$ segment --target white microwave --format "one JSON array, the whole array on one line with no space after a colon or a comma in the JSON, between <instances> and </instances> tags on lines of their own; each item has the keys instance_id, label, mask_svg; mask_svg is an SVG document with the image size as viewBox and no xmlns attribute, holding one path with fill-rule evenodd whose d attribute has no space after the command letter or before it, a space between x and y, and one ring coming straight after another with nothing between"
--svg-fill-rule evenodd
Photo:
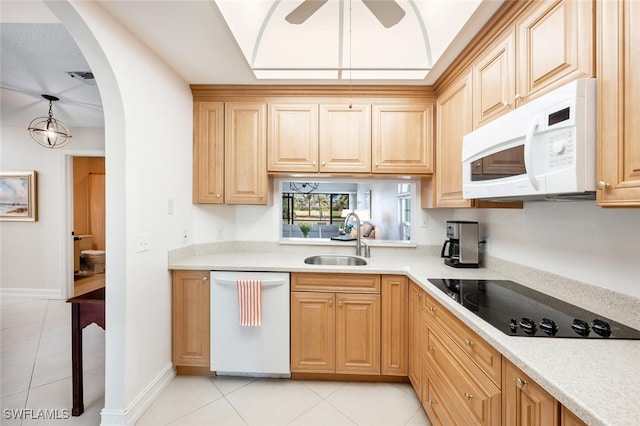
<instances>
[{"instance_id":1,"label":"white microwave","mask_svg":"<svg viewBox=\"0 0 640 426\"><path fill-rule=\"evenodd\" d=\"M462 153L463 173L463 198L468 199L483 199L500 201L561 199L570 198L594 199L596 187L596 101L596 79L590 78L573 81L518 108L464 136Z\"/></svg>"}]
</instances>

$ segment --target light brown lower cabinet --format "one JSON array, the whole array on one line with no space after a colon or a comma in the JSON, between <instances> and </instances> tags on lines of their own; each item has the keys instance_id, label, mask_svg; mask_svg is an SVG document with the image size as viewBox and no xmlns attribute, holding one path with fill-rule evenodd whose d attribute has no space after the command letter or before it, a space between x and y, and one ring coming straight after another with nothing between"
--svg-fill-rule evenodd
<instances>
[{"instance_id":1,"label":"light brown lower cabinet","mask_svg":"<svg viewBox=\"0 0 640 426\"><path fill-rule=\"evenodd\" d=\"M504 424L516 426L558 426L560 419L559 411L560 407L558 401L519 369L506 359L503 359L503 376L504 380L503 389Z\"/></svg>"},{"instance_id":2,"label":"light brown lower cabinet","mask_svg":"<svg viewBox=\"0 0 640 426\"><path fill-rule=\"evenodd\" d=\"M380 275L326 274L291 274L291 373L320 373L380 375L380 313L381 309L380 294ZM296 291L302 289L307 291Z\"/></svg>"},{"instance_id":3,"label":"light brown lower cabinet","mask_svg":"<svg viewBox=\"0 0 640 426\"><path fill-rule=\"evenodd\" d=\"M209 271L181 270L173 270L172 275L172 357L175 367L203 367L208 370L210 366L210 294Z\"/></svg>"}]
</instances>

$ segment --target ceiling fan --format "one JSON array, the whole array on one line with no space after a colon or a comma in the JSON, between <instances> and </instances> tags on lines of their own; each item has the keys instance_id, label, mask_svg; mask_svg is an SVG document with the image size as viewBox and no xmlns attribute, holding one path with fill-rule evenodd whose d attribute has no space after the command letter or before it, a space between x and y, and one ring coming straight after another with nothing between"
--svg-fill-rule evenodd
<instances>
[{"instance_id":1,"label":"ceiling fan","mask_svg":"<svg viewBox=\"0 0 640 426\"><path fill-rule=\"evenodd\" d=\"M393 0L361 0L364 4L385 28L389 28L397 24L405 16L405 11ZM292 24L302 24L329 0L305 0L285 17L286 21Z\"/></svg>"}]
</instances>

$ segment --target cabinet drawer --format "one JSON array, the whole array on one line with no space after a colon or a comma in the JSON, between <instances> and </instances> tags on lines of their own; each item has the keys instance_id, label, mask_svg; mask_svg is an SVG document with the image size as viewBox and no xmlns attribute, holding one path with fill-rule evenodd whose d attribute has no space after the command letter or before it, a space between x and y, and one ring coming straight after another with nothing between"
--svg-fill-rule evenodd
<instances>
[{"instance_id":1,"label":"cabinet drawer","mask_svg":"<svg viewBox=\"0 0 640 426\"><path fill-rule=\"evenodd\" d=\"M487 374L499 388L501 384L502 373L501 368L501 354L471 330L446 309L427 294L424 300L423 310L427 313L427 318L429 325L434 324L442 328L449 338L458 345L469 358L464 360L465 363L472 365L467 361L471 360Z\"/></svg>"},{"instance_id":2,"label":"cabinet drawer","mask_svg":"<svg viewBox=\"0 0 640 426\"><path fill-rule=\"evenodd\" d=\"M381 283L380 275L370 274L355 274L323 273L319 274L311 273L291 273L291 290L300 291L338 292L361 293L380 293Z\"/></svg>"},{"instance_id":3,"label":"cabinet drawer","mask_svg":"<svg viewBox=\"0 0 640 426\"><path fill-rule=\"evenodd\" d=\"M423 407L428 415L430 422L435 426L440 426L455 425L456 421L449 411L450 405L446 399L442 396L441 389L442 384L439 382L437 377L429 376L428 369L426 366L429 362L428 358L425 355L422 362L423 367L422 370L420 399Z\"/></svg>"},{"instance_id":4,"label":"cabinet drawer","mask_svg":"<svg viewBox=\"0 0 640 426\"><path fill-rule=\"evenodd\" d=\"M428 344L426 363L427 373L431 379L443 383L439 387L442 393L442 397L448 402L452 415L458 418L456 424L491 425L501 425L501 393L499 388L474 365L464 365L461 360L467 357L458 346L452 342L444 335L440 335L437 330L429 329Z\"/></svg>"}]
</instances>

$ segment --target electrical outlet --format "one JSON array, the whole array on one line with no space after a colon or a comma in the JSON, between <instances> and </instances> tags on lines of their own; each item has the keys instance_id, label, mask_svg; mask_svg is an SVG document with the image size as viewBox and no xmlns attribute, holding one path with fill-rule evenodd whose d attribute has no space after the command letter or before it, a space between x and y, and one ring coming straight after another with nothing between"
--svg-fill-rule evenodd
<instances>
[{"instance_id":1,"label":"electrical outlet","mask_svg":"<svg viewBox=\"0 0 640 426\"><path fill-rule=\"evenodd\" d=\"M137 237L137 243L136 252L141 253L139 252L144 252L149 250L149 235L146 233L139 233Z\"/></svg>"},{"instance_id":2,"label":"electrical outlet","mask_svg":"<svg viewBox=\"0 0 640 426\"><path fill-rule=\"evenodd\" d=\"M220 240L224 240L224 227L222 226L218 226L217 229L217 239Z\"/></svg>"},{"instance_id":3,"label":"electrical outlet","mask_svg":"<svg viewBox=\"0 0 640 426\"><path fill-rule=\"evenodd\" d=\"M428 218L429 218L427 214L423 211L421 214L422 216L421 227L424 228L428 228Z\"/></svg>"}]
</instances>

